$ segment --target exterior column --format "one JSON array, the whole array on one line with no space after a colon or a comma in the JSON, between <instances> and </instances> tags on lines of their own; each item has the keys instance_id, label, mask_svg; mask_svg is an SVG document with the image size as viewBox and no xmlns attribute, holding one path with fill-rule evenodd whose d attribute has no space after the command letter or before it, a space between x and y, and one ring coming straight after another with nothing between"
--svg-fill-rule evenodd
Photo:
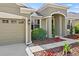
<instances>
[{"instance_id":1,"label":"exterior column","mask_svg":"<svg viewBox=\"0 0 79 59\"><path fill-rule=\"evenodd\" d=\"M50 15L47 20L48 22L48 34L49 38L52 38L52 17Z\"/></svg>"},{"instance_id":2,"label":"exterior column","mask_svg":"<svg viewBox=\"0 0 79 59\"><path fill-rule=\"evenodd\" d=\"M31 38L31 26L30 19L29 21L26 17L25 22L25 29L26 33L25 31L26 36L25 37L26 41L26 45L31 44L32 43Z\"/></svg>"},{"instance_id":3,"label":"exterior column","mask_svg":"<svg viewBox=\"0 0 79 59\"><path fill-rule=\"evenodd\" d=\"M48 23L46 18L46 32L48 29Z\"/></svg>"},{"instance_id":4,"label":"exterior column","mask_svg":"<svg viewBox=\"0 0 79 59\"><path fill-rule=\"evenodd\" d=\"M63 17L59 16L59 23L60 29L59 27L60 31L59 29L60 35L61 37L62 35L62 18Z\"/></svg>"},{"instance_id":5,"label":"exterior column","mask_svg":"<svg viewBox=\"0 0 79 59\"><path fill-rule=\"evenodd\" d=\"M65 19L65 36L68 35L68 31L67 26L68 23L66 22L68 21L66 17L65 17L64 21Z\"/></svg>"},{"instance_id":6,"label":"exterior column","mask_svg":"<svg viewBox=\"0 0 79 59\"><path fill-rule=\"evenodd\" d=\"M41 22L41 18L40 20L40 29L42 25Z\"/></svg>"},{"instance_id":7,"label":"exterior column","mask_svg":"<svg viewBox=\"0 0 79 59\"><path fill-rule=\"evenodd\" d=\"M73 25L76 25L72 22L75 20L71 20L72 26L73 27L75 26ZM75 29L73 28L73 32L74 35L75 33Z\"/></svg>"}]
</instances>

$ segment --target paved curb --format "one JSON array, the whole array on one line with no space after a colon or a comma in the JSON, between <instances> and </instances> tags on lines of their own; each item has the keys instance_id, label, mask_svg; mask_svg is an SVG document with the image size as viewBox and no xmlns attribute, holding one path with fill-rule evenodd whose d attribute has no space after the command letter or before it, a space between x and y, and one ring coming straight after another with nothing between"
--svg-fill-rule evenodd
<instances>
[{"instance_id":1,"label":"paved curb","mask_svg":"<svg viewBox=\"0 0 79 59\"><path fill-rule=\"evenodd\" d=\"M26 51L29 57L30 56L34 56L34 55L28 46L26 49Z\"/></svg>"}]
</instances>

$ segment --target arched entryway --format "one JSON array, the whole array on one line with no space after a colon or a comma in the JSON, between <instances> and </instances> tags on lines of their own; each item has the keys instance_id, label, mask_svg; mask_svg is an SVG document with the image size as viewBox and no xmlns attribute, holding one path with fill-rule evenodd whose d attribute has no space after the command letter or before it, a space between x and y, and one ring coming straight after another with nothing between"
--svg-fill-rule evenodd
<instances>
[{"instance_id":1,"label":"arched entryway","mask_svg":"<svg viewBox=\"0 0 79 59\"><path fill-rule=\"evenodd\" d=\"M64 36L65 34L65 16L61 14L52 14L52 34L55 33L57 37L58 36Z\"/></svg>"}]
</instances>

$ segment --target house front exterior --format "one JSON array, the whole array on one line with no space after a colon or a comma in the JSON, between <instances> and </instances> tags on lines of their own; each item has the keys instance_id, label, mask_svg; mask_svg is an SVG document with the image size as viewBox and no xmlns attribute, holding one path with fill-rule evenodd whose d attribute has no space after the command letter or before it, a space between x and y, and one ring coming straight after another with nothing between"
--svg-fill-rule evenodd
<instances>
[{"instance_id":1,"label":"house front exterior","mask_svg":"<svg viewBox=\"0 0 79 59\"><path fill-rule=\"evenodd\" d=\"M52 38L52 34L53 34L52 28L54 28L56 33L56 36L63 36L68 35L67 26L69 17L68 19L67 16L67 11L68 7L66 6L59 5L55 4L42 4L44 5L37 10L35 10L26 6L22 5L24 4L9 3L8 4L6 3L3 4L0 4L0 45L10 44L19 43L26 42L24 43L28 44L32 43L31 33L32 29L37 28L42 28L49 34L45 35L49 38Z\"/></svg>"},{"instance_id":2,"label":"house front exterior","mask_svg":"<svg viewBox=\"0 0 79 59\"><path fill-rule=\"evenodd\" d=\"M21 43L26 42L26 40L29 36L30 34L28 30L29 28L28 29L29 25L27 22L30 16L29 17L30 13L34 12L34 10L30 8L26 7L25 6L21 4L11 3L0 3L0 45L4 45L17 43ZM29 12L25 14L23 13L22 13L25 9Z\"/></svg>"}]
</instances>

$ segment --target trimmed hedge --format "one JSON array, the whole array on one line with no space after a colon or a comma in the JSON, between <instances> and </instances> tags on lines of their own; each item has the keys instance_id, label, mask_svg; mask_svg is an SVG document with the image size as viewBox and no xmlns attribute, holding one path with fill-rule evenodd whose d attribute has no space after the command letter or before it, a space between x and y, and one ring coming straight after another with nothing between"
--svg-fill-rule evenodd
<instances>
[{"instance_id":1,"label":"trimmed hedge","mask_svg":"<svg viewBox=\"0 0 79 59\"><path fill-rule=\"evenodd\" d=\"M32 39L35 40L39 39L40 40L44 40L46 37L46 33L47 35L46 31L41 28L35 28L37 29L33 29L32 32Z\"/></svg>"}]
</instances>

